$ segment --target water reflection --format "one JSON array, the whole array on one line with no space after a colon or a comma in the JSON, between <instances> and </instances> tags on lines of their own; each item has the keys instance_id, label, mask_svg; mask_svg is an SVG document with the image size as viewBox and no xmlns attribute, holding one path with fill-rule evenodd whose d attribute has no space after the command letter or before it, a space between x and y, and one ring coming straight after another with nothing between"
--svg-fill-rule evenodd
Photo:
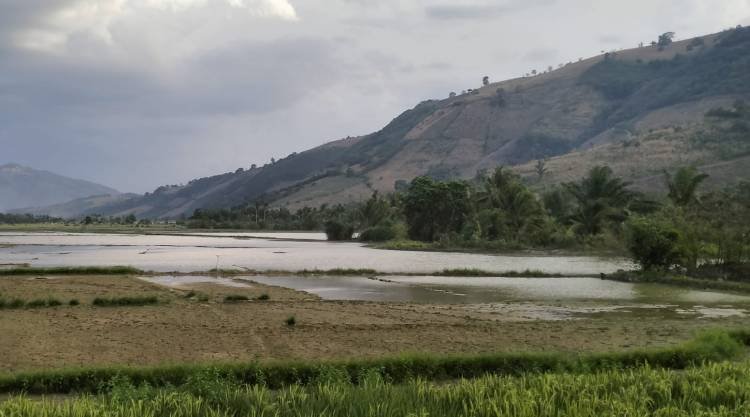
<instances>
[{"instance_id":1,"label":"water reflection","mask_svg":"<svg viewBox=\"0 0 750 417\"><path fill-rule=\"evenodd\" d=\"M161 272L177 271L182 272L205 271L216 266L216 256L220 256L220 267L227 268L262 270L283 270L296 271L306 269L365 268L386 272L431 273L445 269L476 268L494 272L519 271L530 269L551 273L578 275L605 273L631 268L632 264L627 260L579 256L519 256L377 250L355 243L335 243L323 241L301 241L230 237L218 235L193 236L42 233L0 233L0 263L29 263L37 267L62 266L101 266L124 265ZM15 245L2 248L2 244Z\"/></svg>"}]
</instances>

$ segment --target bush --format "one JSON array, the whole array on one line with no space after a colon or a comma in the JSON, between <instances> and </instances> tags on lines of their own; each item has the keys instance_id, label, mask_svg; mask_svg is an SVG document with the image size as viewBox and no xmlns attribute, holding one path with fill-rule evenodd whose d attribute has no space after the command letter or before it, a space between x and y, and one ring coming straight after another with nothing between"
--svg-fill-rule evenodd
<instances>
[{"instance_id":1,"label":"bush","mask_svg":"<svg viewBox=\"0 0 750 417\"><path fill-rule=\"evenodd\" d=\"M28 302L26 305L27 308L42 308L47 306L47 301L42 299L36 299Z\"/></svg>"},{"instance_id":2,"label":"bush","mask_svg":"<svg viewBox=\"0 0 750 417\"><path fill-rule=\"evenodd\" d=\"M52 307L62 306L60 305L64 304L59 300L53 298L49 298L47 301L47 306Z\"/></svg>"},{"instance_id":3,"label":"bush","mask_svg":"<svg viewBox=\"0 0 750 417\"><path fill-rule=\"evenodd\" d=\"M73 299L68 302L69 306L76 306L80 305L80 304L79 300L75 299Z\"/></svg>"},{"instance_id":4,"label":"bush","mask_svg":"<svg viewBox=\"0 0 750 417\"><path fill-rule=\"evenodd\" d=\"M132 306L142 306L149 305L158 304L158 298L154 296L147 296L145 297L131 297L109 298L95 298L92 303L94 306L103 307Z\"/></svg>"},{"instance_id":5,"label":"bush","mask_svg":"<svg viewBox=\"0 0 750 417\"><path fill-rule=\"evenodd\" d=\"M393 226L389 225L379 225L366 229L359 237L360 240L367 242L380 242L389 241L397 238L397 232Z\"/></svg>"},{"instance_id":6,"label":"bush","mask_svg":"<svg viewBox=\"0 0 750 417\"><path fill-rule=\"evenodd\" d=\"M325 223L325 232L328 240L333 241L344 241L351 240L354 233L354 229L351 225L338 221L332 220Z\"/></svg>"},{"instance_id":7,"label":"bush","mask_svg":"<svg viewBox=\"0 0 750 417\"><path fill-rule=\"evenodd\" d=\"M262 294L256 298L260 301L265 301L270 300L270 296L267 294Z\"/></svg>"},{"instance_id":8,"label":"bush","mask_svg":"<svg viewBox=\"0 0 750 417\"><path fill-rule=\"evenodd\" d=\"M290 316L285 320L285 324L290 327L295 326L296 324L296 320L295 316Z\"/></svg>"},{"instance_id":9,"label":"bush","mask_svg":"<svg viewBox=\"0 0 750 417\"><path fill-rule=\"evenodd\" d=\"M660 220L649 218L641 218L631 220L628 225L628 248L633 258L644 270L659 269L669 269L680 257L678 246L680 235L678 231L672 225Z\"/></svg>"},{"instance_id":10,"label":"bush","mask_svg":"<svg viewBox=\"0 0 750 417\"><path fill-rule=\"evenodd\" d=\"M227 303L233 303L240 302L249 301L249 297L248 297L244 295L229 295L224 298L224 302Z\"/></svg>"}]
</instances>

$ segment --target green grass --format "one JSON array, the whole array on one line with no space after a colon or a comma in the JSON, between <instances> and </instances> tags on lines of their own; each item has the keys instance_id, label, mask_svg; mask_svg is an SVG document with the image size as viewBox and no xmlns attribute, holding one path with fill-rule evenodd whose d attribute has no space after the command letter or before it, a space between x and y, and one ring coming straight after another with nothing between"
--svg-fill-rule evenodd
<instances>
[{"instance_id":1,"label":"green grass","mask_svg":"<svg viewBox=\"0 0 750 417\"><path fill-rule=\"evenodd\" d=\"M92 305L99 307L112 307L135 306L141 306L154 305L159 303L158 297L154 296L140 296L136 297L120 297L110 298L98 297L93 300Z\"/></svg>"},{"instance_id":2,"label":"green grass","mask_svg":"<svg viewBox=\"0 0 750 417\"><path fill-rule=\"evenodd\" d=\"M136 268L124 266L113 266L111 267L63 267L41 268L22 268L0 269L0 276L15 276L38 275L128 275L143 274L144 272Z\"/></svg>"},{"instance_id":3,"label":"green grass","mask_svg":"<svg viewBox=\"0 0 750 417\"><path fill-rule=\"evenodd\" d=\"M705 365L678 372L644 366L625 371L612 369L580 374L576 373L543 374L533 373L517 376L487 375L474 379L462 379L446 384L416 378L397 385L376 372L362 373L353 384L344 373L332 372L322 375L308 386L293 385L277 390L264 386L249 386L223 378L210 370L192 377L179 387L159 388L135 385L129 380L120 378L109 383L110 393L96 397L83 396L62 400L34 400L15 396L0 404L0 416L59 417L209 416L260 416L289 417L308 416L345 417L587 417L619 416L624 417L747 417L750 412L750 364L723 363Z\"/></svg>"},{"instance_id":4,"label":"green grass","mask_svg":"<svg viewBox=\"0 0 750 417\"><path fill-rule=\"evenodd\" d=\"M604 279L623 282L646 283L653 283L691 288L705 290L710 290L725 291L750 294L750 283L745 282L727 281L712 280L695 278L670 273L654 272L630 271L622 271L611 274L603 275Z\"/></svg>"},{"instance_id":5,"label":"green grass","mask_svg":"<svg viewBox=\"0 0 750 417\"><path fill-rule=\"evenodd\" d=\"M147 384L153 387L179 386L185 384L197 375L210 371L222 379L252 385L261 384L273 389L299 384L310 384L331 373L340 374L344 379L355 382L365 373L375 372L388 381L401 383L417 377L434 381L451 381L462 378L477 378L488 374L501 375L518 375L542 372L564 372L585 373L597 371L631 369L646 365L659 368L682 369L699 364L740 358L745 352L745 344L750 343L750 332L711 331L691 341L674 347L619 352L575 355L564 353L508 353L450 356L416 355L387 358L314 363L309 361L299 362L218 364L200 365L196 364L152 367L112 367L41 371L0 376L0 393L25 392L31 394L97 393L107 389L107 384L114 378L125 378L137 385Z\"/></svg>"}]
</instances>

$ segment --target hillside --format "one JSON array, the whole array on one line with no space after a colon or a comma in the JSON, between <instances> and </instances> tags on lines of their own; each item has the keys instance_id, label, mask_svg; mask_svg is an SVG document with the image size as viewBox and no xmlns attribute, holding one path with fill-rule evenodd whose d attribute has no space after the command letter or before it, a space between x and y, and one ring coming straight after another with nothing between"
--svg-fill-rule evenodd
<instances>
[{"instance_id":1,"label":"hillside","mask_svg":"<svg viewBox=\"0 0 750 417\"><path fill-rule=\"evenodd\" d=\"M176 217L190 214L197 208L232 206L259 200L291 208L361 200L376 190L387 192L417 176L424 174L439 178L475 176L476 171L502 165L514 166L528 181L541 187L579 177L591 166L603 163L613 165L615 171L647 190L656 190L655 179L663 170L688 163L711 169L717 186L748 176L747 156L750 151L749 122L742 117L725 119L705 116L717 107L732 112L736 103L750 98L750 28L738 29L673 43L663 48L649 46L614 52L568 64L542 74L495 83L443 100L427 100L397 117L380 131L361 137L340 140L288 157L267 166L195 180L184 186L162 187L151 194L99 208L99 213L117 215L132 213L147 217ZM538 160L545 160L546 173L540 177L535 170Z\"/></svg>"},{"instance_id":2,"label":"hillside","mask_svg":"<svg viewBox=\"0 0 750 417\"><path fill-rule=\"evenodd\" d=\"M27 207L35 207L48 206L67 202L71 200L98 195L118 195L118 191L108 187L87 181L69 178L46 171L37 170L16 164L8 164L0 166L0 212Z\"/></svg>"}]
</instances>

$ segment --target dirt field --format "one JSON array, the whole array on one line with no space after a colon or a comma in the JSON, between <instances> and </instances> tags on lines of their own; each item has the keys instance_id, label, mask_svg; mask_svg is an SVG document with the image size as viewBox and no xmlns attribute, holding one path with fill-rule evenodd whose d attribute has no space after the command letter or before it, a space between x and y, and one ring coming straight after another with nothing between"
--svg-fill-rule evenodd
<instances>
[{"instance_id":1,"label":"dirt field","mask_svg":"<svg viewBox=\"0 0 750 417\"><path fill-rule=\"evenodd\" d=\"M284 359L337 359L396 354L406 352L461 353L508 351L596 351L667 344L690 338L697 329L746 324L747 318L699 319L648 311L640 313L612 312L578 314L574 320L535 320L516 310L487 312L464 306L322 301L315 296L281 288L253 284L247 288L233 288L211 284L189 284L167 287L145 282L133 277L103 276L99 277L17 277L0 279L0 295L6 299L19 298L27 300L54 297L65 303L74 298L82 305L35 309L0 310L0 372L112 364L139 365L192 362L200 363ZM163 302L155 306L131 307L92 307L91 302L95 297L138 296L155 295ZM270 301L252 301L228 304L222 301L229 294L242 294L252 298L268 293ZM191 290L208 296L208 302L184 296ZM283 322L293 314L298 324L291 328Z\"/></svg>"}]
</instances>

